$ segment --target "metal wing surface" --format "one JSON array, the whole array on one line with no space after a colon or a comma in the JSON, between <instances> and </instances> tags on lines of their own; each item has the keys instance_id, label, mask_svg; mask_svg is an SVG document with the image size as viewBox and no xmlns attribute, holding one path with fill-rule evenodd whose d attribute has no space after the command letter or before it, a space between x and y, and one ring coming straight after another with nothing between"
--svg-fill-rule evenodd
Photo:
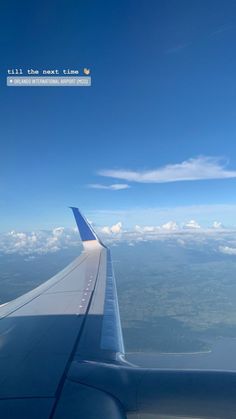
<instances>
[{"instance_id":1,"label":"metal wing surface","mask_svg":"<svg viewBox=\"0 0 236 419\"><path fill-rule=\"evenodd\" d=\"M119 353L123 353L123 345L115 286L109 252L102 244L77 208L72 208L80 233L84 248L83 253L68 266L48 281L26 294L0 307L0 417L46 418L51 416L54 411L71 363L75 355L104 359L116 359Z\"/></svg>"}]
</instances>

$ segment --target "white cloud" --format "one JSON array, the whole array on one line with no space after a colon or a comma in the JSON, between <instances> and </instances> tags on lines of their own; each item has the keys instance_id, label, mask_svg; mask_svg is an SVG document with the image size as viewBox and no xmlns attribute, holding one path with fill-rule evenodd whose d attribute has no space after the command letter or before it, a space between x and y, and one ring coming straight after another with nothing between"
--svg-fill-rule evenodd
<instances>
[{"instance_id":1,"label":"white cloud","mask_svg":"<svg viewBox=\"0 0 236 419\"><path fill-rule=\"evenodd\" d=\"M223 227L222 223L217 221L214 221L212 227L212 228L217 229L219 229Z\"/></svg>"},{"instance_id":2,"label":"white cloud","mask_svg":"<svg viewBox=\"0 0 236 419\"><path fill-rule=\"evenodd\" d=\"M198 223L198 222L194 220L192 220L188 221L188 222L184 224L184 228L191 229L200 229L201 227Z\"/></svg>"},{"instance_id":3,"label":"white cloud","mask_svg":"<svg viewBox=\"0 0 236 419\"><path fill-rule=\"evenodd\" d=\"M118 223L112 226L111 228L111 232L117 234L121 232L122 228L122 224L123 223L119 222Z\"/></svg>"},{"instance_id":4,"label":"white cloud","mask_svg":"<svg viewBox=\"0 0 236 419\"><path fill-rule=\"evenodd\" d=\"M160 233L164 231L164 232L175 231L179 229L178 224L174 221L170 221L160 226L155 226L149 225L145 226L135 225L134 230L138 233Z\"/></svg>"},{"instance_id":5,"label":"white cloud","mask_svg":"<svg viewBox=\"0 0 236 419\"><path fill-rule=\"evenodd\" d=\"M161 183L183 181L203 180L212 179L217 179L236 178L236 171L227 170L225 167L226 163L222 158L214 157L207 157L201 156L196 158L192 158L177 164L171 164L152 170L141 171L127 170L123 170L119 169L115 170L103 170L99 172L100 175L113 178L142 183Z\"/></svg>"},{"instance_id":6,"label":"white cloud","mask_svg":"<svg viewBox=\"0 0 236 419\"><path fill-rule=\"evenodd\" d=\"M101 228L101 232L104 234L106 234L110 235L111 233L110 227L109 226L105 226Z\"/></svg>"},{"instance_id":7,"label":"white cloud","mask_svg":"<svg viewBox=\"0 0 236 419\"><path fill-rule=\"evenodd\" d=\"M219 249L220 252L225 254L232 255L236 255L236 248L234 248L227 246L220 246Z\"/></svg>"},{"instance_id":8,"label":"white cloud","mask_svg":"<svg viewBox=\"0 0 236 419\"><path fill-rule=\"evenodd\" d=\"M151 225L143 226L135 225L134 230L136 231L134 232L141 233L154 233L160 231L160 227L158 226L149 226Z\"/></svg>"},{"instance_id":9,"label":"white cloud","mask_svg":"<svg viewBox=\"0 0 236 419\"><path fill-rule=\"evenodd\" d=\"M105 185L101 184L91 184L87 186L94 189L101 189L117 191L118 190L122 190L130 188L131 187L127 184L120 184L116 183L118 184Z\"/></svg>"},{"instance_id":10,"label":"white cloud","mask_svg":"<svg viewBox=\"0 0 236 419\"><path fill-rule=\"evenodd\" d=\"M110 227L109 226L105 226L101 228L100 229L101 233L105 234L106 235L117 234L121 233L122 229L122 224L123 223L119 222L115 224Z\"/></svg>"},{"instance_id":11,"label":"white cloud","mask_svg":"<svg viewBox=\"0 0 236 419\"><path fill-rule=\"evenodd\" d=\"M178 226L176 222L174 221L170 221L166 223L161 226L162 228L162 229L170 231L173 231L178 230Z\"/></svg>"},{"instance_id":12,"label":"white cloud","mask_svg":"<svg viewBox=\"0 0 236 419\"><path fill-rule=\"evenodd\" d=\"M63 234L65 230L65 228L63 227L56 227L58 228L54 228L52 231L53 235L57 237L63 235Z\"/></svg>"},{"instance_id":13,"label":"white cloud","mask_svg":"<svg viewBox=\"0 0 236 419\"><path fill-rule=\"evenodd\" d=\"M67 248L68 246L79 245L80 241L79 237L78 232L73 229L66 229L63 227L58 227L50 231L24 232L18 232L12 231L8 233L4 234L0 234L0 252L7 253L18 253L23 255L40 254L50 253L58 251L58 250Z\"/></svg>"},{"instance_id":14,"label":"white cloud","mask_svg":"<svg viewBox=\"0 0 236 419\"><path fill-rule=\"evenodd\" d=\"M147 233L154 232L155 232L157 228L154 226L144 226L142 229L142 231Z\"/></svg>"}]
</instances>

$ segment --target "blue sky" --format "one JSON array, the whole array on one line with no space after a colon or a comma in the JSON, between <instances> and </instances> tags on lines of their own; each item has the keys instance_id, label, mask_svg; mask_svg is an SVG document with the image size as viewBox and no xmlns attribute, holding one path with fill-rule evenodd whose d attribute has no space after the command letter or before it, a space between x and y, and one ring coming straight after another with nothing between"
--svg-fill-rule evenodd
<instances>
[{"instance_id":1,"label":"blue sky","mask_svg":"<svg viewBox=\"0 0 236 419\"><path fill-rule=\"evenodd\" d=\"M67 205L78 205L85 214L93 215L95 221L107 224L115 222L121 213L127 223L140 223L149 209L153 209L151 223L159 223L158 212L155 220L155 209L168 208L174 218L176 208L184 208L182 218L188 217L189 207L200 213L199 218L207 223L219 216L224 224L234 224L236 157L236 57L235 52L236 30L236 1L210 0L199 1L187 0L109 1L101 0L73 1L9 2L5 0L1 4L1 59L0 190L0 230L46 228L58 225L74 225ZM5 75L8 68L59 68L81 69L85 66L91 68L92 88L6 88ZM126 189L116 190L93 187L99 185L110 187L115 184L129 185ZM189 173L196 180L187 180ZM181 178L173 183L173 176ZM231 208L230 212L224 211L224 207ZM183 221L177 209L179 221Z\"/></svg>"}]
</instances>

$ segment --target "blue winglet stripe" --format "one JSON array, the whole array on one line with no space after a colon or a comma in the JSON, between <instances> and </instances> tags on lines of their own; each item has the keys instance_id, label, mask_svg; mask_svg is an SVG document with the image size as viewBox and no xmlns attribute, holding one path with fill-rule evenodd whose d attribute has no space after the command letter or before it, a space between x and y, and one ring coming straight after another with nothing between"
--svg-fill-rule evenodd
<instances>
[{"instance_id":1,"label":"blue winglet stripe","mask_svg":"<svg viewBox=\"0 0 236 419\"><path fill-rule=\"evenodd\" d=\"M97 240L97 238L91 227L86 220L82 215L78 209L79 208L73 207L69 207L72 209L76 222L81 238L82 242L83 241Z\"/></svg>"}]
</instances>

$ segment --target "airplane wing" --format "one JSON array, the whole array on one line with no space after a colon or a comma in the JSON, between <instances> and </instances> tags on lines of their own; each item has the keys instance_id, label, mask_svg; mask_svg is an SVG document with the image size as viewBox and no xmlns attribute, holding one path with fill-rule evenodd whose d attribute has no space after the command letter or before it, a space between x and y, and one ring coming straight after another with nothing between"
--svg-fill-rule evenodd
<instances>
[{"instance_id":1,"label":"airplane wing","mask_svg":"<svg viewBox=\"0 0 236 419\"><path fill-rule=\"evenodd\" d=\"M76 208L72 208L84 247L83 253L68 266L52 278L32 291L0 307L0 418L48 418L55 409L71 363L75 356L85 359L117 360L124 351L115 284L110 255L107 248L100 242L92 228Z\"/></svg>"},{"instance_id":2,"label":"airplane wing","mask_svg":"<svg viewBox=\"0 0 236 419\"><path fill-rule=\"evenodd\" d=\"M125 360L116 289L110 253L77 208L72 208L84 247L82 254L63 270L42 285L22 296L0 307L0 418L7 419L115 419L180 418L207 418L236 419L236 375L234 371L165 370L140 368L130 364Z\"/></svg>"}]
</instances>

